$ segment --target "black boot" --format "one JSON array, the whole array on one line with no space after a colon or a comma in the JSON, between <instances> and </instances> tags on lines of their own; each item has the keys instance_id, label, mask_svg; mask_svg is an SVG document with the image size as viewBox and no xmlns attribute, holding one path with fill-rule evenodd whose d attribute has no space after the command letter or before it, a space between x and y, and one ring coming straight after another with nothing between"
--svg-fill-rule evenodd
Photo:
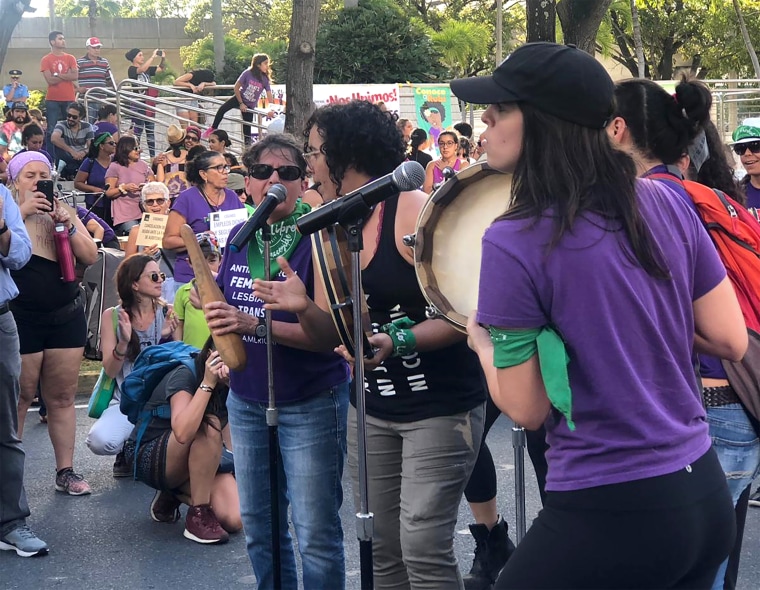
<instances>
[{"instance_id":1,"label":"black boot","mask_svg":"<svg viewBox=\"0 0 760 590\"><path fill-rule=\"evenodd\" d=\"M475 554L473 564L469 574L464 577L465 590L490 590L495 582L500 572L515 549L515 546L508 536L508 526L500 517L497 524L489 531L486 525L482 524L469 525L470 530L476 542Z\"/></svg>"}]
</instances>

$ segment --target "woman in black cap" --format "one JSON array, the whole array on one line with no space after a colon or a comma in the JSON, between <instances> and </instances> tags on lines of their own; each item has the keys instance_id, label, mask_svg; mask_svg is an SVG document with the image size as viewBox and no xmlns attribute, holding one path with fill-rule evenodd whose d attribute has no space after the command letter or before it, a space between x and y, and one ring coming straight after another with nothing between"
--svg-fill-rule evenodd
<instances>
[{"instance_id":1,"label":"woman in black cap","mask_svg":"<svg viewBox=\"0 0 760 590\"><path fill-rule=\"evenodd\" d=\"M587 54L571 46L537 42L520 47L489 76L451 81L452 92L466 102L490 105L481 117L487 128L482 137L490 167L512 174L512 204L484 234L478 312L470 317L469 343L479 355L495 404L528 430L546 427L548 472L544 507L498 578L495 588L710 588L721 561L729 554L734 538L733 505L709 436L692 363L693 349L733 360L741 359L747 347L746 329L734 292L709 237L683 201L660 183L637 179L633 159L612 146L604 128L613 111L613 83L602 66Z\"/></svg>"}]
</instances>

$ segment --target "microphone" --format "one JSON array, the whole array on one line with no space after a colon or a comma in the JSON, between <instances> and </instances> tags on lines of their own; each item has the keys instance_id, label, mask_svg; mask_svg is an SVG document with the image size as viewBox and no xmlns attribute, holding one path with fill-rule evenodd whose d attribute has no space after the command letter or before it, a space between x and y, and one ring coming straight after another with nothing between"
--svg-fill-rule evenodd
<instances>
[{"instance_id":1,"label":"microphone","mask_svg":"<svg viewBox=\"0 0 760 590\"><path fill-rule=\"evenodd\" d=\"M407 161L398 166L393 172L368 183L352 192L324 205L300 218L296 223L298 231L303 235L309 235L333 224L358 220L369 213L371 207L397 193L406 191L417 190L425 181L425 170L420 164L414 161Z\"/></svg>"},{"instance_id":2,"label":"microphone","mask_svg":"<svg viewBox=\"0 0 760 590\"><path fill-rule=\"evenodd\" d=\"M287 190L285 186L281 184L275 184L268 190L264 199L251 216L227 245L232 252L236 253L241 251L248 243L258 230L265 225L267 220L277 206L284 201L287 195Z\"/></svg>"}]
</instances>

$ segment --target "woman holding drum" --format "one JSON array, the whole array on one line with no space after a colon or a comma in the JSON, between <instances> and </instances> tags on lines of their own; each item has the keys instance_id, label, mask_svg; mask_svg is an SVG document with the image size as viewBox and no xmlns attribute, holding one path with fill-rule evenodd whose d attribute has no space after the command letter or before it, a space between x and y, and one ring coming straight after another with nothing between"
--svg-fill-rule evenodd
<instances>
[{"instance_id":1,"label":"woman holding drum","mask_svg":"<svg viewBox=\"0 0 760 590\"><path fill-rule=\"evenodd\" d=\"M576 47L534 42L520 47L489 76L451 81L452 92L467 102L490 105L481 117L488 127L482 136L490 166L513 174L513 206L493 222L484 235L478 315L469 319L470 346L478 353L495 403L526 429L546 426L548 471L545 506L499 577L495 588L709 588L734 539L733 505L710 440L692 363L692 349L737 361L747 349L746 329L735 295L709 237L686 204L662 184L636 178L636 167L628 155L613 148L604 128L613 113L613 83L601 65Z\"/></svg>"},{"instance_id":2,"label":"woman holding drum","mask_svg":"<svg viewBox=\"0 0 760 590\"><path fill-rule=\"evenodd\" d=\"M393 196L376 207L363 227L362 277L372 322L382 326L382 331L370 337L370 344L377 349L372 360L366 360L366 391L369 505L374 515L373 559L376 588L462 588L462 579L452 547L459 502L475 461L482 432L485 394L476 357L466 347L463 335L441 319L426 320L426 303L415 276L412 249L404 244L403 237L414 232L417 217L427 197L422 191L412 191ZM368 101L354 101L341 105L330 105L316 110L306 124L306 156L318 191L328 202L394 170L404 159L404 140L390 117ZM268 303L271 309L296 311L305 331L318 346L334 344L337 335L329 316L307 297L298 278L286 269L289 280L283 283L255 282L254 293ZM349 414L349 464L354 482L358 481L357 418L353 398Z\"/></svg>"}]
</instances>

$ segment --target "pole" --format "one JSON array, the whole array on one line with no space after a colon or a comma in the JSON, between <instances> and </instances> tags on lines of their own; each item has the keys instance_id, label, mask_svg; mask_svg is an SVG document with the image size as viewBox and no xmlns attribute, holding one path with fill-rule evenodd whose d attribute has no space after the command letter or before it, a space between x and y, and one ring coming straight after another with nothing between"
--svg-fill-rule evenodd
<instances>
[{"instance_id":1,"label":"pole","mask_svg":"<svg viewBox=\"0 0 760 590\"><path fill-rule=\"evenodd\" d=\"M516 514L516 540L519 545L526 532L526 513L525 490L524 452L526 440L525 433L523 428L515 424L512 428L512 440L515 462L515 492Z\"/></svg>"},{"instance_id":2,"label":"pole","mask_svg":"<svg viewBox=\"0 0 760 590\"><path fill-rule=\"evenodd\" d=\"M496 67L502 62L503 47L502 49L503 26L503 0L496 0L496 36L495 59Z\"/></svg>"}]
</instances>

